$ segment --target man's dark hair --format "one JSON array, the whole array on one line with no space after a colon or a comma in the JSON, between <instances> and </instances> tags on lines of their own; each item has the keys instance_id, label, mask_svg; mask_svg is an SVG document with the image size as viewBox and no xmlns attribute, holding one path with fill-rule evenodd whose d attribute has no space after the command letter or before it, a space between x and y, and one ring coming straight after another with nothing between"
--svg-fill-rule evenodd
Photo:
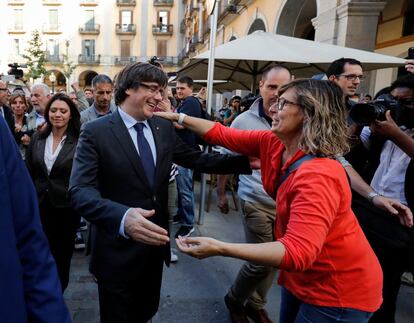
<instances>
[{"instance_id":1,"label":"man's dark hair","mask_svg":"<svg viewBox=\"0 0 414 323\"><path fill-rule=\"evenodd\" d=\"M193 88L194 82L192 78L187 76L182 76L177 79L177 82L184 83L188 85L188 87Z\"/></svg>"},{"instance_id":2,"label":"man's dark hair","mask_svg":"<svg viewBox=\"0 0 414 323\"><path fill-rule=\"evenodd\" d=\"M270 71L275 70L287 70L290 75L292 74L289 68L283 65L277 64L278 65L273 65L268 67L263 71L261 79L264 80L266 80Z\"/></svg>"},{"instance_id":3,"label":"man's dark hair","mask_svg":"<svg viewBox=\"0 0 414 323\"><path fill-rule=\"evenodd\" d=\"M336 76L341 74L344 72L344 68L345 64L356 65L362 66L361 62L355 59L351 58L341 58L332 62L327 71L326 74L328 78L332 75Z\"/></svg>"},{"instance_id":4,"label":"man's dark hair","mask_svg":"<svg viewBox=\"0 0 414 323\"><path fill-rule=\"evenodd\" d=\"M142 63L138 62L127 66L116 75L115 80L115 89L114 93L115 103L118 105L122 103L129 95L125 93L129 89L136 89L140 86L141 82L155 82L160 86L164 88L168 82L167 75L159 68L155 66L148 63Z\"/></svg>"},{"instance_id":5,"label":"man's dark hair","mask_svg":"<svg viewBox=\"0 0 414 323\"><path fill-rule=\"evenodd\" d=\"M94 90L96 88L96 84L101 83L107 83L113 85L113 83L110 77L104 74L97 74L92 80L91 84Z\"/></svg>"},{"instance_id":6,"label":"man's dark hair","mask_svg":"<svg viewBox=\"0 0 414 323\"><path fill-rule=\"evenodd\" d=\"M406 76L401 77L396 80L392 83L390 88L390 92L397 88L408 88L414 91L414 76L410 75L406 75Z\"/></svg>"}]
</instances>

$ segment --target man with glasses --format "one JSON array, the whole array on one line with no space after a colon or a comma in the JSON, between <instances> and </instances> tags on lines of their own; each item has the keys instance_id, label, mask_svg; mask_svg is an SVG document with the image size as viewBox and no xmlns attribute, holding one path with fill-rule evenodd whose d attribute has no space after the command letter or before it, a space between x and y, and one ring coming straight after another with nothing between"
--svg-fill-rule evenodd
<instances>
[{"instance_id":1,"label":"man with glasses","mask_svg":"<svg viewBox=\"0 0 414 323\"><path fill-rule=\"evenodd\" d=\"M12 113L8 105L9 91L7 85L4 81L0 80L0 114L5 120L8 126L14 135L14 118Z\"/></svg>"},{"instance_id":2,"label":"man with glasses","mask_svg":"<svg viewBox=\"0 0 414 323\"><path fill-rule=\"evenodd\" d=\"M272 322L264 308L267 301L267 294L271 286L276 272L273 267L260 265L246 261L225 297L225 303L230 313L232 322L248 323L248 316L255 322ZM251 175L239 175L238 193L241 203L246 241L248 243L274 242L273 227L275 219L275 201L264 191L260 170L256 169ZM269 68L263 72L259 87L261 97L252 104L249 110L239 115L231 124L231 128L247 130L270 130L272 122L270 110L271 106L277 103L278 95L278 89L284 84L291 80L291 73L286 67L278 65ZM281 109L283 104L281 99L279 102Z\"/></svg>"},{"instance_id":3,"label":"man with glasses","mask_svg":"<svg viewBox=\"0 0 414 323\"><path fill-rule=\"evenodd\" d=\"M158 309L163 263L170 264L170 248L168 231L168 185L172 163L210 173L228 173L233 172L250 173L248 158L239 156L231 157L214 154L205 154L186 145L178 136L172 123L159 117L153 117L154 110L160 102L168 81L165 73L157 67L146 63L136 63L125 67L117 76L114 96L119 109L92 122L86 123L80 136L73 164L69 192L74 208L91 223L91 254L90 271L97 278L100 308L100 318L102 323L111 322L124 323L149 321Z\"/></svg>"}]
</instances>

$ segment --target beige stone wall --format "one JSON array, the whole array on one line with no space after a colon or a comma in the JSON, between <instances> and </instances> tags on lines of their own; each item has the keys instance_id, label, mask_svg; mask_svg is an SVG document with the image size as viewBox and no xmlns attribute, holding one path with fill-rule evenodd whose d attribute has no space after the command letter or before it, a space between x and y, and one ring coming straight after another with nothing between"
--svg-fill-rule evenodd
<instances>
[{"instance_id":1,"label":"beige stone wall","mask_svg":"<svg viewBox=\"0 0 414 323\"><path fill-rule=\"evenodd\" d=\"M116 0L96 0L96 6L84 1L87 5L80 5L81 0L0 0L0 21L2 21L0 28L0 73L6 73L8 69L7 64L13 62L23 63L24 59L20 56L13 55L13 39L20 39L20 54L24 53L33 30L37 29L42 31L44 23L48 23L48 9L57 9L59 13L58 20L60 27L58 33L51 34L40 32L45 46L48 39L56 39L59 43L59 55L63 54L65 49L64 44L66 40L70 40L69 57L74 63L78 63L78 55L82 53L82 39L95 39L95 55L100 55L100 65L78 65L72 77L73 82L85 71L90 70L100 73L105 73L112 77L123 67L114 63L115 57L121 55L121 40L130 40L130 55L139 57L139 60L145 60L149 57L157 55L157 40L162 39L168 40L167 55L176 57L178 53L177 43L177 36L179 32L179 16L178 9L180 0L174 0L173 6L166 6L158 7L154 6L153 0L136 0L136 5L125 7L118 6ZM153 24L157 24L157 13L160 9L169 11L169 24L173 24L173 34L166 36L154 36L152 28ZM116 30L116 24L120 22L120 10L131 10L133 14L132 23L136 25L136 35L117 35ZM83 35L79 33L79 27L85 23L85 10L94 10L95 24L100 24L100 33L96 35ZM9 30L14 28L14 9L21 9L23 14L23 30L13 31ZM48 63L47 68L51 70L60 70L60 68ZM176 70L178 68L170 65L168 69ZM43 4L48 1L50 5ZM144 13L142 8L146 9Z\"/></svg>"}]
</instances>

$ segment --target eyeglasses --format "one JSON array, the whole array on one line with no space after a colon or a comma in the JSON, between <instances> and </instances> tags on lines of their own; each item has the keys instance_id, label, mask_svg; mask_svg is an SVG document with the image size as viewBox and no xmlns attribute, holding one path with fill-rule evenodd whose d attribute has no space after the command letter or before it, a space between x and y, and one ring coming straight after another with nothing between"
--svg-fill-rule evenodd
<instances>
[{"instance_id":1,"label":"eyeglasses","mask_svg":"<svg viewBox=\"0 0 414 323\"><path fill-rule=\"evenodd\" d=\"M344 77L349 81L355 81L358 77L359 81L361 81L365 80L366 77L363 75L347 74L340 74L336 76L338 77L342 76Z\"/></svg>"},{"instance_id":2,"label":"eyeglasses","mask_svg":"<svg viewBox=\"0 0 414 323\"><path fill-rule=\"evenodd\" d=\"M278 98L275 104L278 111L283 111L285 107L286 104L301 106L302 108L302 105L288 100L284 98Z\"/></svg>"},{"instance_id":3,"label":"eyeglasses","mask_svg":"<svg viewBox=\"0 0 414 323\"><path fill-rule=\"evenodd\" d=\"M152 85L144 83L140 83L140 87L141 86L147 89L148 89L151 94L156 94L158 92L162 97L164 94L164 89L158 86L154 85Z\"/></svg>"}]
</instances>

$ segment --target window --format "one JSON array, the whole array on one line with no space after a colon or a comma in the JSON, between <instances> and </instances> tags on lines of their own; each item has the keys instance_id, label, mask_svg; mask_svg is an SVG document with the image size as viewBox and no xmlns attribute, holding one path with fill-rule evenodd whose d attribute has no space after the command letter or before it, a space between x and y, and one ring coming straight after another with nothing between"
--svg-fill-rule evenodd
<instances>
[{"instance_id":1,"label":"window","mask_svg":"<svg viewBox=\"0 0 414 323\"><path fill-rule=\"evenodd\" d=\"M87 31L94 30L95 20L94 10L86 10L85 13L85 28Z\"/></svg>"},{"instance_id":2,"label":"window","mask_svg":"<svg viewBox=\"0 0 414 323\"><path fill-rule=\"evenodd\" d=\"M121 40L121 57L124 58L129 57L130 55L130 41L128 40Z\"/></svg>"},{"instance_id":3,"label":"window","mask_svg":"<svg viewBox=\"0 0 414 323\"><path fill-rule=\"evenodd\" d=\"M157 56L160 57L166 57L167 55L167 45L168 41L166 40L158 40L157 43Z\"/></svg>"},{"instance_id":4,"label":"window","mask_svg":"<svg viewBox=\"0 0 414 323\"><path fill-rule=\"evenodd\" d=\"M410 2L407 7L404 17L404 21L403 32L402 36L405 36L414 35L414 3L412 2Z\"/></svg>"},{"instance_id":5,"label":"window","mask_svg":"<svg viewBox=\"0 0 414 323\"><path fill-rule=\"evenodd\" d=\"M167 26L169 23L169 15L168 11L159 11L158 14L158 26L162 27L163 26Z\"/></svg>"},{"instance_id":6,"label":"window","mask_svg":"<svg viewBox=\"0 0 414 323\"><path fill-rule=\"evenodd\" d=\"M132 11L123 10L122 12L121 10L121 21L122 31L130 31L132 22Z\"/></svg>"},{"instance_id":7,"label":"window","mask_svg":"<svg viewBox=\"0 0 414 323\"><path fill-rule=\"evenodd\" d=\"M49 9L49 26L50 30L58 30L58 10L56 9Z\"/></svg>"},{"instance_id":8,"label":"window","mask_svg":"<svg viewBox=\"0 0 414 323\"><path fill-rule=\"evenodd\" d=\"M82 41L82 50L83 54L87 59L88 57L90 58L94 56L95 54L95 40L89 40L87 39Z\"/></svg>"},{"instance_id":9,"label":"window","mask_svg":"<svg viewBox=\"0 0 414 323\"><path fill-rule=\"evenodd\" d=\"M23 13L22 9L14 9L14 29L17 30L22 30L23 28Z\"/></svg>"},{"instance_id":10,"label":"window","mask_svg":"<svg viewBox=\"0 0 414 323\"><path fill-rule=\"evenodd\" d=\"M55 39L48 39L47 44L46 42L47 50L49 57L53 57L57 58L59 55L59 45L57 40Z\"/></svg>"},{"instance_id":11,"label":"window","mask_svg":"<svg viewBox=\"0 0 414 323\"><path fill-rule=\"evenodd\" d=\"M20 39L13 39L12 42L12 51L14 56L20 56Z\"/></svg>"}]
</instances>

